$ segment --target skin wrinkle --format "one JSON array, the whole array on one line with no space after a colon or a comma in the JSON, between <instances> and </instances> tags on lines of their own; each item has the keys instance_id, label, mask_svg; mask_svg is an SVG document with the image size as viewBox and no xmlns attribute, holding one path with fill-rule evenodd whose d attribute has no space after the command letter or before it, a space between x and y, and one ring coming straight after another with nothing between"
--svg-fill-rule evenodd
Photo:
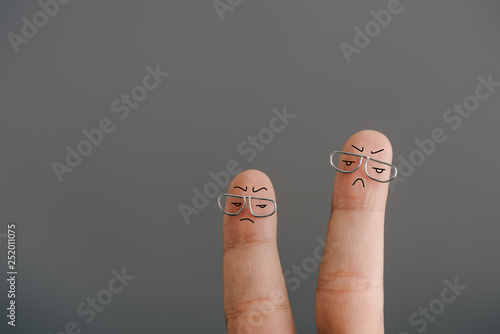
<instances>
[{"instance_id":1,"label":"skin wrinkle","mask_svg":"<svg viewBox=\"0 0 500 334\"><path fill-rule=\"evenodd\" d=\"M289 309L288 300L285 298L257 297L246 300L244 298L240 299L238 303L237 302L238 308L233 309L231 313L232 314L237 312L242 313L249 313L256 310L260 311L264 313L270 313L277 312L281 310ZM247 294L251 294L251 291L247 291L246 290ZM279 294L282 294L281 290Z\"/></svg>"},{"instance_id":2,"label":"skin wrinkle","mask_svg":"<svg viewBox=\"0 0 500 334\"><path fill-rule=\"evenodd\" d=\"M229 325L232 321L245 321L249 324L258 324L268 318L276 314L282 313L286 315L291 313L291 311L287 298L256 297L246 300L243 298L236 303L237 307L233 309L226 310L225 314L226 321ZM263 271L265 266L261 264L261 262L257 261L257 266L259 266L257 273ZM256 327L252 326L257 332L261 332L263 330L262 325L266 324L263 323ZM253 275L249 274L247 280L253 280ZM258 280L256 284L260 285L265 280ZM246 295L251 294L251 291L246 291L245 289ZM255 273L250 269L249 273Z\"/></svg>"},{"instance_id":3,"label":"skin wrinkle","mask_svg":"<svg viewBox=\"0 0 500 334\"><path fill-rule=\"evenodd\" d=\"M269 302L272 302L267 298L262 299L256 299L245 302L244 304L249 304L248 308L243 307L228 314L225 313L225 317L227 322L236 319L243 319L248 318L249 315L257 314L264 318L268 318L273 315L277 313L284 312L290 312L290 308L287 304L279 307L275 307L271 309L267 309L263 307L250 307L255 305L259 305L259 301L268 299ZM247 315L247 317L244 316Z\"/></svg>"},{"instance_id":4,"label":"skin wrinkle","mask_svg":"<svg viewBox=\"0 0 500 334\"><path fill-rule=\"evenodd\" d=\"M383 291L383 285L377 284L373 284L372 280L370 276L361 274L357 272L343 271L339 271L337 272L327 273L318 280L318 290L334 293L364 292L373 290L378 291Z\"/></svg>"},{"instance_id":5,"label":"skin wrinkle","mask_svg":"<svg viewBox=\"0 0 500 334\"><path fill-rule=\"evenodd\" d=\"M275 240L271 238L261 238L257 236L253 235L254 236L242 237L237 240L233 242L228 242L223 248L224 251L248 251L248 249L260 244L261 245L272 245Z\"/></svg>"}]
</instances>

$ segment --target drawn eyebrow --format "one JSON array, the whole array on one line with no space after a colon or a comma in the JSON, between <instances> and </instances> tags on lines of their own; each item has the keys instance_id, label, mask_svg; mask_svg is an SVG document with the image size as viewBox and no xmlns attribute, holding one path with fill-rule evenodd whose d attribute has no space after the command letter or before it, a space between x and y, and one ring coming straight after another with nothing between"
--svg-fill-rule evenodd
<instances>
[{"instance_id":1,"label":"drawn eyebrow","mask_svg":"<svg viewBox=\"0 0 500 334\"><path fill-rule=\"evenodd\" d=\"M246 188L244 190L243 188L239 186L235 186L234 188L238 188L244 191L247 191L248 187L244 187Z\"/></svg>"},{"instance_id":2,"label":"drawn eyebrow","mask_svg":"<svg viewBox=\"0 0 500 334\"><path fill-rule=\"evenodd\" d=\"M363 146L362 149L360 149L353 145L350 145L353 147L358 150L358 151L363 152L364 148Z\"/></svg>"},{"instance_id":3,"label":"drawn eyebrow","mask_svg":"<svg viewBox=\"0 0 500 334\"><path fill-rule=\"evenodd\" d=\"M371 151L371 154L375 154L380 152L385 150L383 149L381 149L375 152Z\"/></svg>"},{"instance_id":4,"label":"drawn eyebrow","mask_svg":"<svg viewBox=\"0 0 500 334\"><path fill-rule=\"evenodd\" d=\"M265 187L263 187L257 190L253 189L255 188L253 186L252 191L255 193L261 190L265 189L266 191L269 190Z\"/></svg>"}]
</instances>

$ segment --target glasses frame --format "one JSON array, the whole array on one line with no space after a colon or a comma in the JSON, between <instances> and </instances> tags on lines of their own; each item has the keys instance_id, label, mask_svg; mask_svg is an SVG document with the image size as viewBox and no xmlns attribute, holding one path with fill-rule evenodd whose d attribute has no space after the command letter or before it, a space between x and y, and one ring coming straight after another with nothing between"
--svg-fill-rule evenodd
<instances>
[{"instance_id":1,"label":"glasses frame","mask_svg":"<svg viewBox=\"0 0 500 334\"><path fill-rule=\"evenodd\" d=\"M271 216L277 211L277 205L276 201L272 199L259 197L249 196L242 196L224 193L220 194L217 200L218 206L221 211L225 214L231 216L235 216L241 213L244 208L245 208L247 201L248 200L250 212L253 216L259 218ZM272 213L265 215L257 215L253 213L251 202L252 199L260 200L264 200L271 201L274 205L274 209ZM243 200L243 204L239 211L236 213L229 213L224 210L226 209L222 207L221 202L221 198L223 197L226 196L238 198L242 198Z\"/></svg>"},{"instance_id":2,"label":"glasses frame","mask_svg":"<svg viewBox=\"0 0 500 334\"><path fill-rule=\"evenodd\" d=\"M363 158L366 158L364 165L365 174L371 179L378 182L382 183L386 183L391 181L397 177L398 173L397 167L393 165L386 162L382 161L366 156L358 154L348 152L340 151L335 151L330 154L330 163L337 171L342 173L347 174L351 173L355 171L361 166L363 162ZM394 169L395 173L391 178L385 181L381 181L369 175L367 168L368 162L370 160L389 166ZM344 171L335 166L333 162L333 158L335 154L343 154L360 157L361 159L357 167L350 171Z\"/></svg>"}]
</instances>

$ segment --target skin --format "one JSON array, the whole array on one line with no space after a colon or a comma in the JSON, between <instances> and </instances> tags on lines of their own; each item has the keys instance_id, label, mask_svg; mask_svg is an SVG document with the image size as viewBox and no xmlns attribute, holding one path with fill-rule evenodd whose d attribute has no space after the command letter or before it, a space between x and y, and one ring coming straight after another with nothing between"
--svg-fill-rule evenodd
<instances>
[{"instance_id":1,"label":"skin","mask_svg":"<svg viewBox=\"0 0 500 334\"><path fill-rule=\"evenodd\" d=\"M379 183L368 178L362 166L350 174L337 173L333 190L331 215L319 275L316 296L316 321L318 333L384 333L383 314L383 268L384 216L389 183ZM296 333L289 303L276 243L277 213L269 217L257 218L252 216L247 205L238 216L224 215L223 233L224 256L223 260L224 306L228 334L237 333ZM346 141L341 151L365 155L388 163L392 163L392 148L389 140L381 133L369 129L355 134ZM235 177L231 183L228 192L235 195L264 197L276 200L274 189L268 176L258 170L246 170ZM256 194L251 190L267 187Z\"/></svg>"}]
</instances>

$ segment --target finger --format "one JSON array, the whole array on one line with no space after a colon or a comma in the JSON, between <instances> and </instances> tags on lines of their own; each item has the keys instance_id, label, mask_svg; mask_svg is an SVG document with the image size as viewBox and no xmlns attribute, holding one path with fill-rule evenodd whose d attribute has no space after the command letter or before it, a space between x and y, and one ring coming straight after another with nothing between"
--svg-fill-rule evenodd
<instances>
[{"instance_id":1,"label":"finger","mask_svg":"<svg viewBox=\"0 0 500 334\"><path fill-rule=\"evenodd\" d=\"M364 167L365 159L363 159L361 166L353 172L348 174L337 172L332 196L332 209L318 281L316 300L316 320L319 333L384 333L383 314L383 266L384 222L385 209L388 192L388 183L379 183L367 177ZM341 151L359 154L390 163L392 162L392 148L389 140L381 133L365 129L355 134L347 140ZM382 173L391 173L388 169Z\"/></svg>"},{"instance_id":2,"label":"finger","mask_svg":"<svg viewBox=\"0 0 500 334\"><path fill-rule=\"evenodd\" d=\"M276 243L277 221L277 214L267 217L255 217L250 213L248 200L240 213L235 216L224 215L223 230L223 240L224 254L223 263L224 307L228 334L237 333L295 333L294 326ZM228 194L267 198L275 200L275 193L270 179L262 172L255 170L247 170L236 176L229 186Z\"/></svg>"}]
</instances>

